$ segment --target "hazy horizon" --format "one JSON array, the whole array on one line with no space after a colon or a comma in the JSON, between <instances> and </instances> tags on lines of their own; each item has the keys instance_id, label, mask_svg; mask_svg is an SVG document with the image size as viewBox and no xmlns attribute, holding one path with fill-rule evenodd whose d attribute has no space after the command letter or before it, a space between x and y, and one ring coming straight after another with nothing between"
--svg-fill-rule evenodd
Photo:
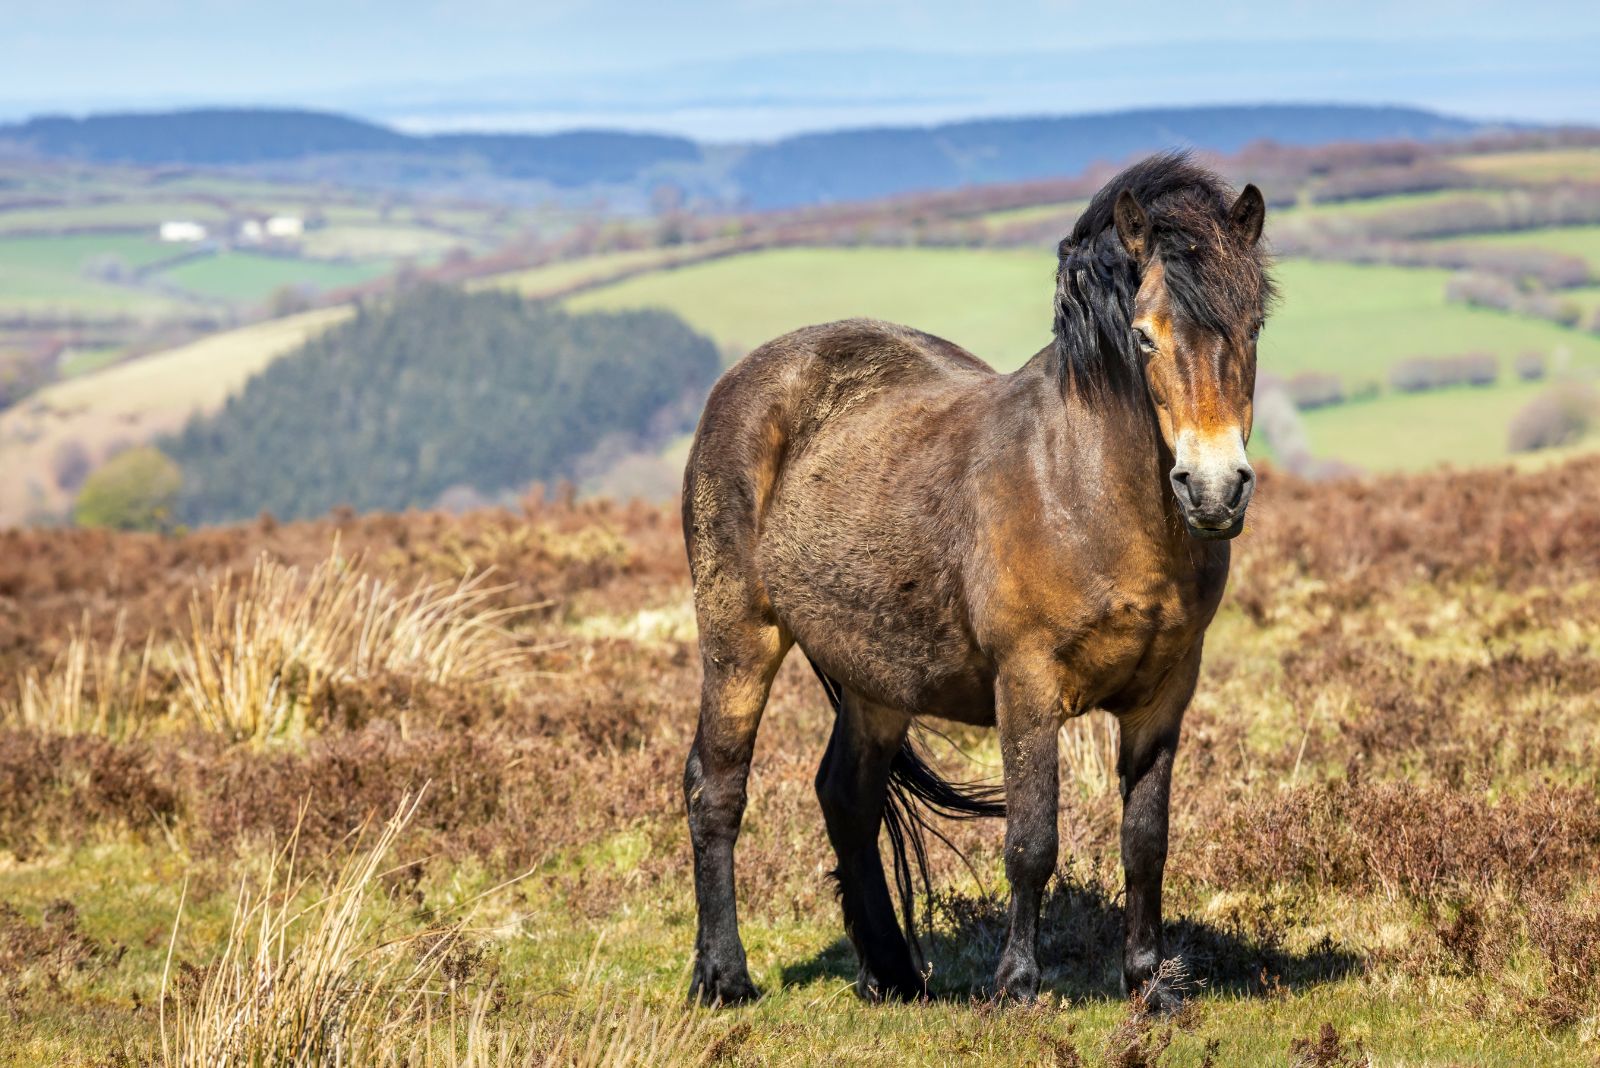
<instances>
[{"instance_id":1,"label":"hazy horizon","mask_svg":"<svg viewBox=\"0 0 1600 1068\"><path fill-rule=\"evenodd\" d=\"M529 9L483 0L446 7L437 3L227 5L223 12L191 0L139 0L119 5L67 1L5 16L14 59L0 93L0 118L217 105L295 106L344 112L414 131L610 128L683 134L706 140L752 140L841 127L922 124L1001 115L1068 114L1163 106L1272 103L1386 104L1426 108L1482 121L1600 122L1600 23L1585 4L1415 4L1399 10L1366 1L1331 11L1312 4L1252 2L1198 11L1191 5L1157 4L1136 22L1072 0L1017 1L975 12L953 3L858 5L760 0L695 0L667 11L621 2L549 4Z\"/></svg>"}]
</instances>

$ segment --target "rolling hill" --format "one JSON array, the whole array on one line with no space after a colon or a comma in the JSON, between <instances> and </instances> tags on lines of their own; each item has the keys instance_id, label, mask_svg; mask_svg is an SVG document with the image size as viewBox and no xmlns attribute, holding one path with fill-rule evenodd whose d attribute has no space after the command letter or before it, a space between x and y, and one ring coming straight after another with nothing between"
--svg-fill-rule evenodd
<instances>
[{"instance_id":1,"label":"rolling hill","mask_svg":"<svg viewBox=\"0 0 1600 1068\"><path fill-rule=\"evenodd\" d=\"M764 143L709 147L680 137L609 131L579 131L551 134L472 134L412 135L343 115L283 109L207 109L159 113L40 117L0 128L0 144L47 158L149 165L268 167L270 172L381 187L415 187L418 182L498 180L535 183L566 192L625 186L641 201L658 182L670 181L699 196L762 210L986 183L1017 181L1074 173L1097 161L1117 161L1140 152L1188 144L1226 153L1263 139L1296 146L1343 141L1434 140L1467 136L1483 128L1479 123L1412 108L1294 104L1145 109L1060 117L1030 117L807 134Z\"/></svg>"}]
</instances>

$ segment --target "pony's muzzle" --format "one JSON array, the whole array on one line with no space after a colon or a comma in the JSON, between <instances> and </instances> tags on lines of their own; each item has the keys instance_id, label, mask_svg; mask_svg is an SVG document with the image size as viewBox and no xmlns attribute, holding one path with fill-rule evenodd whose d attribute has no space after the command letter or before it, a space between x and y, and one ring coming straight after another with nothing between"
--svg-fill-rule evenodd
<instances>
[{"instance_id":1,"label":"pony's muzzle","mask_svg":"<svg viewBox=\"0 0 1600 1068\"><path fill-rule=\"evenodd\" d=\"M1189 433L1181 435L1177 459L1169 477L1182 514L1191 534L1202 539L1233 538L1242 531L1245 514L1254 492L1255 474L1245 455L1242 436L1235 432L1203 439Z\"/></svg>"}]
</instances>

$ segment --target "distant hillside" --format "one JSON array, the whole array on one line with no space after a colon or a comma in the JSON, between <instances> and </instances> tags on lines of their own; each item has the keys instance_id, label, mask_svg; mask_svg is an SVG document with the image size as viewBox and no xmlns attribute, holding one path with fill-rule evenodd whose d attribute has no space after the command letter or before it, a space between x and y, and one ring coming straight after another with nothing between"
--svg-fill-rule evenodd
<instances>
[{"instance_id":1,"label":"distant hillside","mask_svg":"<svg viewBox=\"0 0 1600 1068\"><path fill-rule=\"evenodd\" d=\"M283 518L319 515L342 503L363 510L432 506L449 489L480 498L571 475L585 454L623 438L651 447L687 429L721 364L715 345L666 311L572 315L527 303L514 294L423 287L335 328L258 374L214 416L198 419L161 446L183 469L180 514L186 523L246 519L265 509Z\"/></svg>"},{"instance_id":2,"label":"distant hillside","mask_svg":"<svg viewBox=\"0 0 1600 1068\"><path fill-rule=\"evenodd\" d=\"M55 116L38 117L17 125L0 127L0 142L13 142L44 156L107 163L218 165L242 165L342 153L405 152L412 148L412 138L385 127L340 115L298 110L238 109L203 109L160 113L105 114L78 118Z\"/></svg>"},{"instance_id":3,"label":"distant hillside","mask_svg":"<svg viewBox=\"0 0 1600 1068\"><path fill-rule=\"evenodd\" d=\"M1265 105L1257 106L1148 109L1069 117L984 120L921 128L852 130L799 136L753 148L734 168L733 177L751 205L762 209L873 198L907 191L1025 180L1077 173L1097 161L1120 161L1139 153L1176 146L1193 146L1230 153L1253 141L1268 140L1291 145L1313 145L1340 141L1439 140L1464 137L1481 128L1479 124L1416 109L1392 107Z\"/></svg>"},{"instance_id":4,"label":"distant hillside","mask_svg":"<svg viewBox=\"0 0 1600 1068\"><path fill-rule=\"evenodd\" d=\"M622 203L644 204L653 185L669 180L695 195L760 209L800 206L989 182L1015 181L1076 173L1095 161L1119 161L1137 153L1175 146L1196 146L1226 153L1258 139L1296 145L1400 139L1433 140L1463 137L1482 129L1481 124L1411 108L1357 106L1273 105L1150 109L1077 116L985 120L924 127L877 128L812 134L712 151L685 138L609 131L579 131L555 134L459 134L415 136L347 117L309 111L216 109L161 113L39 118L0 128L0 145L46 157L105 162L272 168L272 173L304 176L399 187L492 179L538 183L558 190L623 192Z\"/></svg>"}]
</instances>

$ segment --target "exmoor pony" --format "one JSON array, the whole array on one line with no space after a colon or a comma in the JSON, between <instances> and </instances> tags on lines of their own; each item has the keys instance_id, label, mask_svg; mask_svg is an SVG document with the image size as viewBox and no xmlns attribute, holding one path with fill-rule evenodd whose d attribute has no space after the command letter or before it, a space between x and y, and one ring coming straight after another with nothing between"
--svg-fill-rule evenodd
<instances>
[{"instance_id":1,"label":"exmoor pony","mask_svg":"<svg viewBox=\"0 0 1600 1068\"><path fill-rule=\"evenodd\" d=\"M1135 164L1102 188L1058 248L1053 341L1018 371L1003 376L957 345L907 327L860 319L804 328L759 347L721 377L706 404L686 471L682 506L704 671L698 728L684 776L698 912L692 997L727 1004L756 998L737 924L734 862L751 756L770 685L788 651L797 644L821 678L837 715L815 784L834 851L845 927L861 961L857 990L866 997L918 998L926 992L914 955L912 860L922 860L923 808L953 816L1005 816L1004 863L1010 886L1009 933L994 976L996 993L1026 1001L1039 993L1038 926L1043 890L1058 861L1058 731L1066 718L1101 708L1120 720L1121 857L1126 871L1123 983L1161 1005L1172 992L1149 988L1163 955L1161 907L1171 772L1182 718L1197 683L1204 637L1229 575L1229 540L1241 532L1255 483L1245 450L1251 431L1257 338L1274 292L1261 239L1266 204L1253 184L1238 194L1183 155L1160 155ZM997 727L1004 792L946 783L920 758L907 733L919 716ZM889 837L903 919L898 921L878 848L881 828Z\"/></svg>"}]
</instances>

